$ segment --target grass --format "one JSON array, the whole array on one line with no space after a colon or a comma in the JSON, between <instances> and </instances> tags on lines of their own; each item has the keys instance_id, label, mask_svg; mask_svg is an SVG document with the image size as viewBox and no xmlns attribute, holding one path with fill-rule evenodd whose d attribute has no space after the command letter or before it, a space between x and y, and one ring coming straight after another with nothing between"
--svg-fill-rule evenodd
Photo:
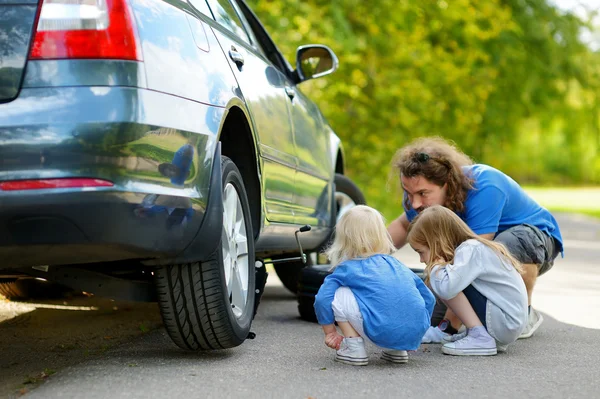
<instances>
[{"instance_id":1,"label":"grass","mask_svg":"<svg viewBox=\"0 0 600 399\"><path fill-rule=\"evenodd\" d=\"M600 187L564 187L524 187L527 193L541 205L553 212L557 212L578 213L600 218Z\"/></svg>"}]
</instances>

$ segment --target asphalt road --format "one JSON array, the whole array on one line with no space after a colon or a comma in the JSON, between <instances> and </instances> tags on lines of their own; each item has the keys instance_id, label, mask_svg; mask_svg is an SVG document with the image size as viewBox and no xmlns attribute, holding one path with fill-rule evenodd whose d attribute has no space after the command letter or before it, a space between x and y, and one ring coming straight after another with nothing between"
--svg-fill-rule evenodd
<instances>
[{"instance_id":1,"label":"asphalt road","mask_svg":"<svg viewBox=\"0 0 600 399\"><path fill-rule=\"evenodd\" d=\"M27 384L26 398L157 398L169 397L192 398L331 398L336 397L359 398L373 397L470 398L503 397L560 398L597 397L599 366L596 358L600 332L600 222L587 218L560 215L559 219L566 241L565 259L559 259L550 272L539 279L533 304L544 313L545 321L533 338L516 342L507 353L492 357L450 357L440 353L439 345L423 345L419 351L411 353L408 365L393 365L378 358L380 353L373 349L368 367L352 367L333 362L333 351L324 346L322 333L318 325L299 320L294 299L272 275L252 330L258 335L236 349L207 353L188 353L180 351L173 345L162 328L129 337L123 341L84 358L75 350L69 351L80 355L67 366L70 354L64 353L67 361L49 377L41 375L42 384L32 390L33 384ZM408 266L417 264L417 256L408 249L397 254ZM3 361L8 352L1 337L7 321L0 324L0 345ZM15 367L0 365L0 380ZM143 319L137 309L132 308L129 317ZM12 336L20 334L12 323ZM36 367L42 370L46 364L38 361ZM48 327L38 322L36 329ZM51 362L52 356L46 356L44 361Z\"/></svg>"}]
</instances>

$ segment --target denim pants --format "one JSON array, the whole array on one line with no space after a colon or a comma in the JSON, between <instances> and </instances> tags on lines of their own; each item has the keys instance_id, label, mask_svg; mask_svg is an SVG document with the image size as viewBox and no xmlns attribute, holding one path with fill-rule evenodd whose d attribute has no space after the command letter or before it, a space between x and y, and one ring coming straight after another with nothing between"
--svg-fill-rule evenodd
<instances>
[{"instance_id":1,"label":"denim pants","mask_svg":"<svg viewBox=\"0 0 600 399\"><path fill-rule=\"evenodd\" d=\"M486 316L487 302L487 298L484 296L471 285L470 285L464 289L463 292L469 301L475 312L483 325L487 330Z\"/></svg>"}]
</instances>

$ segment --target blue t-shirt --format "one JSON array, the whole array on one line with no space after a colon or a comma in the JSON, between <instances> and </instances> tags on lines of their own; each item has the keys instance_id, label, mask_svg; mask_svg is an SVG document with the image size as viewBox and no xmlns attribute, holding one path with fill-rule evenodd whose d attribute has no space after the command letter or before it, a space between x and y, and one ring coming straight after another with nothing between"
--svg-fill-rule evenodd
<instances>
[{"instance_id":1,"label":"blue t-shirt","mask_svg":"<svg viewBox=\"0 0 600 399\"><path fill-rule=\"evenodd\" d=\"M559 251L563 251L563 242L558 224L550 212L538 204L511 178L502 172L492 167L481 164L463 166L463 172L474 179L474 188L468 191L465 203L465 211L457 214L478 235L490 233L498 234L509 228L517 225L528 224L536 227L555 239L559 242ZM406 215L410 223L418 214L414 209L407 209L404 203Z\"/></svg>"},{"instance_id":2,"label":"blue t-shirt","mask_svg":"<svg viewBox=\"0 0 600 399\"><path fill-rule=\"evenodd\" d=\"M374 343L382 348L401 350L416 350L429 326L435 300L433 295L418 276L394 257L387 255L375 255L365 259L354 259L340 263L331 274L326 277L315 298L314 308L320 325L334 324L332 305L337 289L343 286L350 288L356 299L363 318L363 326L365 334Z\"/></svg>"}]
</instances>

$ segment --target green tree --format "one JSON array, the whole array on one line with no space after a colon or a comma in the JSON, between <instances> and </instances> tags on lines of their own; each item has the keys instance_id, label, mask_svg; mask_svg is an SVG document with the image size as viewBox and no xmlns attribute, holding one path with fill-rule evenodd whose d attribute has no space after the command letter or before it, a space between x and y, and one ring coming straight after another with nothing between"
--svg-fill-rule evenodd
<instances>
[{"instance_id":1,"label":"green tree","mask_svg":"<svg viewBox=\"0 0 600 399\"><path fill-rule=\"evenodd\" d=\"M330 46L340 58L340 68L334 75L301 84L300 88L318 103L334 129L345 142L348 173L364 191L370 204L383 211L388 218L397 216L402 208L394 187L386 191L391 158L397 149L412 138L425 135L439 135L453 140L477 161L488 163L505 171L522 183L600 183L600 171L598 106L600 83L597 54L581 43L580 33L588 24L571 14L561 12L543 0L427 0L415 2L405 0L357 1L280 0L265 2L251 0L250 4L289 61L294 63L296 46L308 43L321 43Z\"/></svg>"}]
</instances>

